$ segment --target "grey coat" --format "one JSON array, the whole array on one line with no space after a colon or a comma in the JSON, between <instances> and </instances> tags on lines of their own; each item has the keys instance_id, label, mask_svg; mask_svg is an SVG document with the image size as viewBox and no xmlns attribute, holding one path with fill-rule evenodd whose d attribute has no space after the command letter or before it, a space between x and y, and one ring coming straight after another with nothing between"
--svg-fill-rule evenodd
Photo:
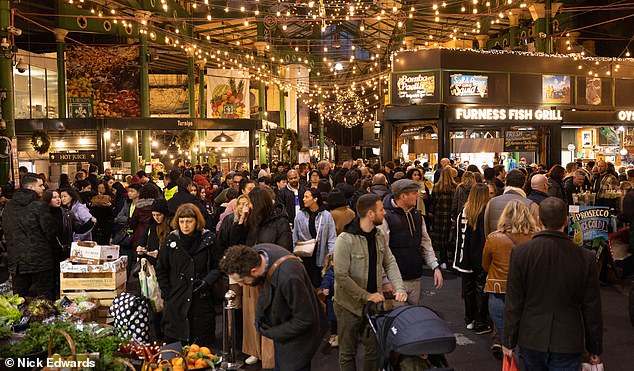
<instances>
[{"instance_id":1,"label":"grey coat","mask_svg":"<svg viewBox=\"0 0 634 371\"><path fill-rule=\"evenodd\" d=\"M502 195L492 198L488 203L485 210L484 221L485 219L485 234L486 236L497 229L497 224L501 216L504 209L509 202L516 199L519 200L529 207L531 213L535 218L537 220L539 212L539 206L535 203L527 198L516 189L507 187Z\"/></svg>"}]
</instances>

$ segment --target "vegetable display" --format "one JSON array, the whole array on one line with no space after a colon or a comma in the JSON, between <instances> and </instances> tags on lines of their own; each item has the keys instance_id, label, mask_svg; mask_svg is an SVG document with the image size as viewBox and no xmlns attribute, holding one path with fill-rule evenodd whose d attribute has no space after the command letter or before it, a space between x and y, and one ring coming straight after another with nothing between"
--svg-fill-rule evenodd
<instances>
[{"instance_id":1,"label":"vegetable display","mask_svg":"<svg viewBox=\"0 0 634 371\"><path fill-rule=\"evenodd\" d=\"M12 334L11 327L22 319L22 312L17 308L24 303L24 299L18 295L6 296L8 295L0 295L0 339L4 340L10 338Z\"/></svg>"}]
</instances>

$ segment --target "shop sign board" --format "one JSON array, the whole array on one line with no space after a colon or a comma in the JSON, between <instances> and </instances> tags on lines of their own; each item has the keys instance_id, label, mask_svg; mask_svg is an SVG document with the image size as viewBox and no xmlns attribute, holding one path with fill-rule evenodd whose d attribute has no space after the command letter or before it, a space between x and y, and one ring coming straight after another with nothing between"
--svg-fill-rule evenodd
<instances>
[{"instance_id":1,"label":"shop sign board","mask_svg":"<svg viewBox=\"0 0 634 371\"><path fill-rule=\"evenodd\" d=\"M477 97L486 98L488 95L488 76L453 74L450 77L450 93L452 96L463 97L473 96Z\"/></svg>"},{"instance_id":2,"label":"shop sign board","mask_svg":"<svg viewBox=\"0 0 634 371\"><path fill-rule=\"evenodd\" d=\"M536 130L509 130L505 131L504 144L504 152L534 152L538 150L539 146L539 138Z\"/></svg>"},{"instance_id":3,"label":"shop sign board","mask_svg":"<svg viewBox=\"0 0 634 371\"><path fill-rule=\"evenodd\" d=\"M617 112L617 116L619 121L625 121L630 122L634 121L634 110L623 110Z\"/></svg>"},{"instance_id":4,"label":"shop sign board","mask_svg":"<svg viewBox=\"0 0 634 371\"><path fill-rule=\"evenodd\" d=\"M588 249L596 252L597 259L599 257L603 249L608 247L608 233L610 222L610 216L609 207L605 206L589 206L569 205L569 216L568 233L575 243Z\"/></svg>"},{"instance_id":5,"label":"shop sign board","mask_svg":"<svg viewBox=\"0 0 634 371\"><path fill-rule=\"evenodd\" d=\"M563 121L563 116L561 110L541 109L517 109L495 108L465 108L459 107L454 110L453 120L460 122L483 121L542 121Z\"/></svg>"},{"instance_id":6,"label":"shop sign board","mask_svg":"<svg viewBox=\"0 0 634 371\"><path fill-rule=\"evenodd\" d=\"M396 78L396 96L400 99L404 99L415 100L434 96L435 92L435 75L428 73L417 73L415 74L405 74L393 75L393 78Z\"/></svg>"},{"instance_id":7,"label":"shop sign board","mask_svg":"<svg viewBox=\"0 0 634 371\"><path fill-rule=\"evenodd\" d=\"M50 162L94 162L97 158L96 151L79 151L81 152L58 153L49 153L49 158Z\"/></svg>"},{"instance_id":8,"label":"shop sign board","mask_svg":"<svg viewBox=\"0 0 634 371\"><path fill-rule=\"evenodd\" d=\"M94 105L92 97L68 97L69 114L69 118L90 118L94 117Z\"/></svg>"}]
</instances>

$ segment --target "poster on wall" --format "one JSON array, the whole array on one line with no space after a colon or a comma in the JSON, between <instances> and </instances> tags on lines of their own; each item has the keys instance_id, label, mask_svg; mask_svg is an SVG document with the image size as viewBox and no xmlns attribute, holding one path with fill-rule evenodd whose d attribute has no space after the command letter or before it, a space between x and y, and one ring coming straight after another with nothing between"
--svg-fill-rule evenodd
<instances>
[{"instance_id":1,"label":"poster on wall","mask_svg":"<svg viewBox=\"0 0 634 371\"><path fill-rule=\"evenodd\" d=\"M391 103L396 104L413 104L421 102L425 98L433 97L435 94L435 75L432 73L408 73L406 74L392 74L391 77L392 84Z\"/></svg>"},{"instance_id":2,"label":"poster on wall","mask_svg":"<svg viewBox=\"0 0 634 371\"><path fill-rule=\"evenodd\" d=\"M591 105L600 105L602 100L602 91L601 78L586 78L586 104Z\"/></svg>"},{"instance_id":3,"label":"poster on wall","mask_svg":"<svg viewBox=\"0 0 634 371\"><path fill-rule=\"evenodd\" d=\"M207 116L211 118L249 118L250 114L249 109L250 105L249 82L249 74L248 70L235 70L207 69Z\"/></svg>"},{"instance_id":4,"label":"poster on wall","mask_svg":"<svg viewBox=\"0 0 634 371\"><path fill-rule=\"evenodd\" d=\"M88 117L89 103L92 99L92 109L95 118L118 117L140 117L140 85L138 55L138 47L97 47L78 45L69 49L66 54L67 88L69 103L69 113L75 117Z\"/></svg>"},{"instance_id":5,"label":"poster on wall","mask_svg":"<svg viewBox=\"0 0 634 371\"><path fill-rule=\"evenodd\" d=\"M568 233L575 243L583 247L596 252L596 256L599 257L603 249L608 247L608 235L610 220L609 206L585 206L571 205L569 208L569 216Z\"/></svg>"},{"instance_id":6,"label":"poster on wall","mask_svg":"<svg viewBox=\"0 0 634 371\"><path fill-rule=\"evenodd\" d=\"M615 129L610 127L602 127L598 129L598 145L603 146L619 146L620 141L619 139L619 135Z\"/></svg>"},{"instance_id":7,"label":"poster on wall","mask_svg":"<svg viewBox=\"0 0 634 371\"><path fill-rule=\"evenodd\" d=\"M543 103L570 104L571 100L571 89L570 76L556 75L543 75L542 80L542 97Z\"/></svg>"},{"instance_id":8,"label":"poster on wall","mask_svg":"<svg viewBox=\"0 0 634 371\"><path fill-rule=\"evenodd\" d=\"M454 74L450 76L450 92L451 96L465 97L470 96L478 96L485 99L488 95L488 76Z\"/></svg>"}]
</instances>

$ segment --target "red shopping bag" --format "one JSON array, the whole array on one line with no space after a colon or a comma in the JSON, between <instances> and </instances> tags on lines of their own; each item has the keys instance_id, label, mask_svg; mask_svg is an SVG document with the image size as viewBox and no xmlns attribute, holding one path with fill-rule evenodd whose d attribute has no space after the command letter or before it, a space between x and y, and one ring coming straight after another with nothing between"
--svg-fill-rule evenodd
<instances>
[{"instance_id":1,"label":"red shopping bag","mask_svg":"<svg viewBox=\"0 0 634 371\"><path fill-rule=\"evenodd\" d=\"M504 356L503 359L502 371L519 371L519 368L516 362L514 357L510 357Z\"/></svg>"}]
</instances>

